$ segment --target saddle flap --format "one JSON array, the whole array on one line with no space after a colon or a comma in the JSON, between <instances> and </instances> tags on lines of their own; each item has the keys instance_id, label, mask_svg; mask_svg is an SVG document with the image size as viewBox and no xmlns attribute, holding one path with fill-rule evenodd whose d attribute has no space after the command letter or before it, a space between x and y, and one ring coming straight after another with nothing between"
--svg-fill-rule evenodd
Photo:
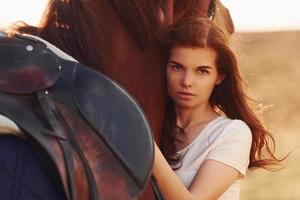
<instances>
[{"instance_id":1,"label":"saddle flap","mask_svg":"<svg viewBox=\"0 0 300 200\"><path fill-rule=\"evenodd\" d=\"M135 102L121 87L105 76L86 67L77 64L76 73L75 71L73 81L75 101L82 115L107 143L122 161L125 166L138 182L140 186L145 186L151 172L153 159L153 147L152 136L147 121L138 105Z\"/></svg>"},{"instance_id":2,"label":"saddle flap","mask_svg":"<svg viewBox=\"0 0 300 200\"><path fill-rule=\"evenodd\" d=\"M51 86L55 83L59 76L60 72L60 68L58 63L58 59L52 52L48 50L46 45L36 40L33 40L19 36L10 37L4 34L0 34L0 92L3 92L17 94L27 94L32 93L39 90L47 88Z\"/></svg>"}]
</instances>

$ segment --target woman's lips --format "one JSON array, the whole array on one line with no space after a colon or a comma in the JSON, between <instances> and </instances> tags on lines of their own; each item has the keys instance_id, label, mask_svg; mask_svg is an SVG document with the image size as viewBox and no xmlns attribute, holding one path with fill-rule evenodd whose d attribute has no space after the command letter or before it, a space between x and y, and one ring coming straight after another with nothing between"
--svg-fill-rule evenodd
<instances>
[{"instance_id":1,"label":"woman's lips","mask_svg":"<svg viewBox=\"0 0 300 200\"><path fill-rule=\"evenodd\" d=\"M195 94L188 92L177 92L178 95L181 99L186 100L190 100L193 96L197 96Z\"/></svg>"}]
</instances>

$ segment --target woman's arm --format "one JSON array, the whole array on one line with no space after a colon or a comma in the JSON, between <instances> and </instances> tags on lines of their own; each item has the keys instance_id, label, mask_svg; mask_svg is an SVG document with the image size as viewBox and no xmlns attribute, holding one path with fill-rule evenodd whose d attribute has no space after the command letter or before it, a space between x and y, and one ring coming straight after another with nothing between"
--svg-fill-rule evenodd
<instances>
[{"instance_id":1,"label":"woman's arm","mask_svg":"<svg viewBox=\"0 0 300 200\"><path fill-rule=\"evenodd\" d=\"M161 190L167 199L176 200L205 200L216 199L220 197L230 186L238 177L239 173L236 169L220 162L212 160L208 160L204 161L197 173L189 189L186 188L169 165L159 149L155 143L155 156L153 168L153 174L156 179L159 186Z\"/></svg>"}]
</instances>

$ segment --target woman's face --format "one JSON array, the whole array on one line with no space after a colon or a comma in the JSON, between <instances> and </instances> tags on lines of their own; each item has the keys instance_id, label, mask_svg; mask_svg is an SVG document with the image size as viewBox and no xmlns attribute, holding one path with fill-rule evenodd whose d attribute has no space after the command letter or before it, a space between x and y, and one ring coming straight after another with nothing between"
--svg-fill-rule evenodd
<instances>
[{"instance_id":1,"label":"woman's face","mask_svg":"<svg viewBox=\"0 0 300 200\"><path fill-rule=\"evenodd\" d=\"M209 102L209 99L214 88L216 84L220 84L224 77L225 76L218 74L216 63L217 54L216 51L210 48L201 48L179 47L174 47L170 53L169 60L167 66L166 72L167 78L167 84L168 92L170 96L175 102L176 106L183 107L191 108L210 103Z\"/></svg>"}]
</instances>

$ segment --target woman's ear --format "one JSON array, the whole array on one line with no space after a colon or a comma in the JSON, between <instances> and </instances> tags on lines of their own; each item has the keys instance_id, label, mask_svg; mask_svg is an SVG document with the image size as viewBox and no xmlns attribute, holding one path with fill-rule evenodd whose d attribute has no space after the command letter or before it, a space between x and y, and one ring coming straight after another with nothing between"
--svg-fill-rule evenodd
<instances>
[{"instance_id":1,"label":"woman's ear","mask_svg":"<svg viewBox=\"0 0 300 200\"><path fill-rule=\"evenodd\" d=\"M217 85L221 84L221 82L225 79L226 75L224 74L218 74L218 76L215 84Z\"/></svg>"}]
</instances>

